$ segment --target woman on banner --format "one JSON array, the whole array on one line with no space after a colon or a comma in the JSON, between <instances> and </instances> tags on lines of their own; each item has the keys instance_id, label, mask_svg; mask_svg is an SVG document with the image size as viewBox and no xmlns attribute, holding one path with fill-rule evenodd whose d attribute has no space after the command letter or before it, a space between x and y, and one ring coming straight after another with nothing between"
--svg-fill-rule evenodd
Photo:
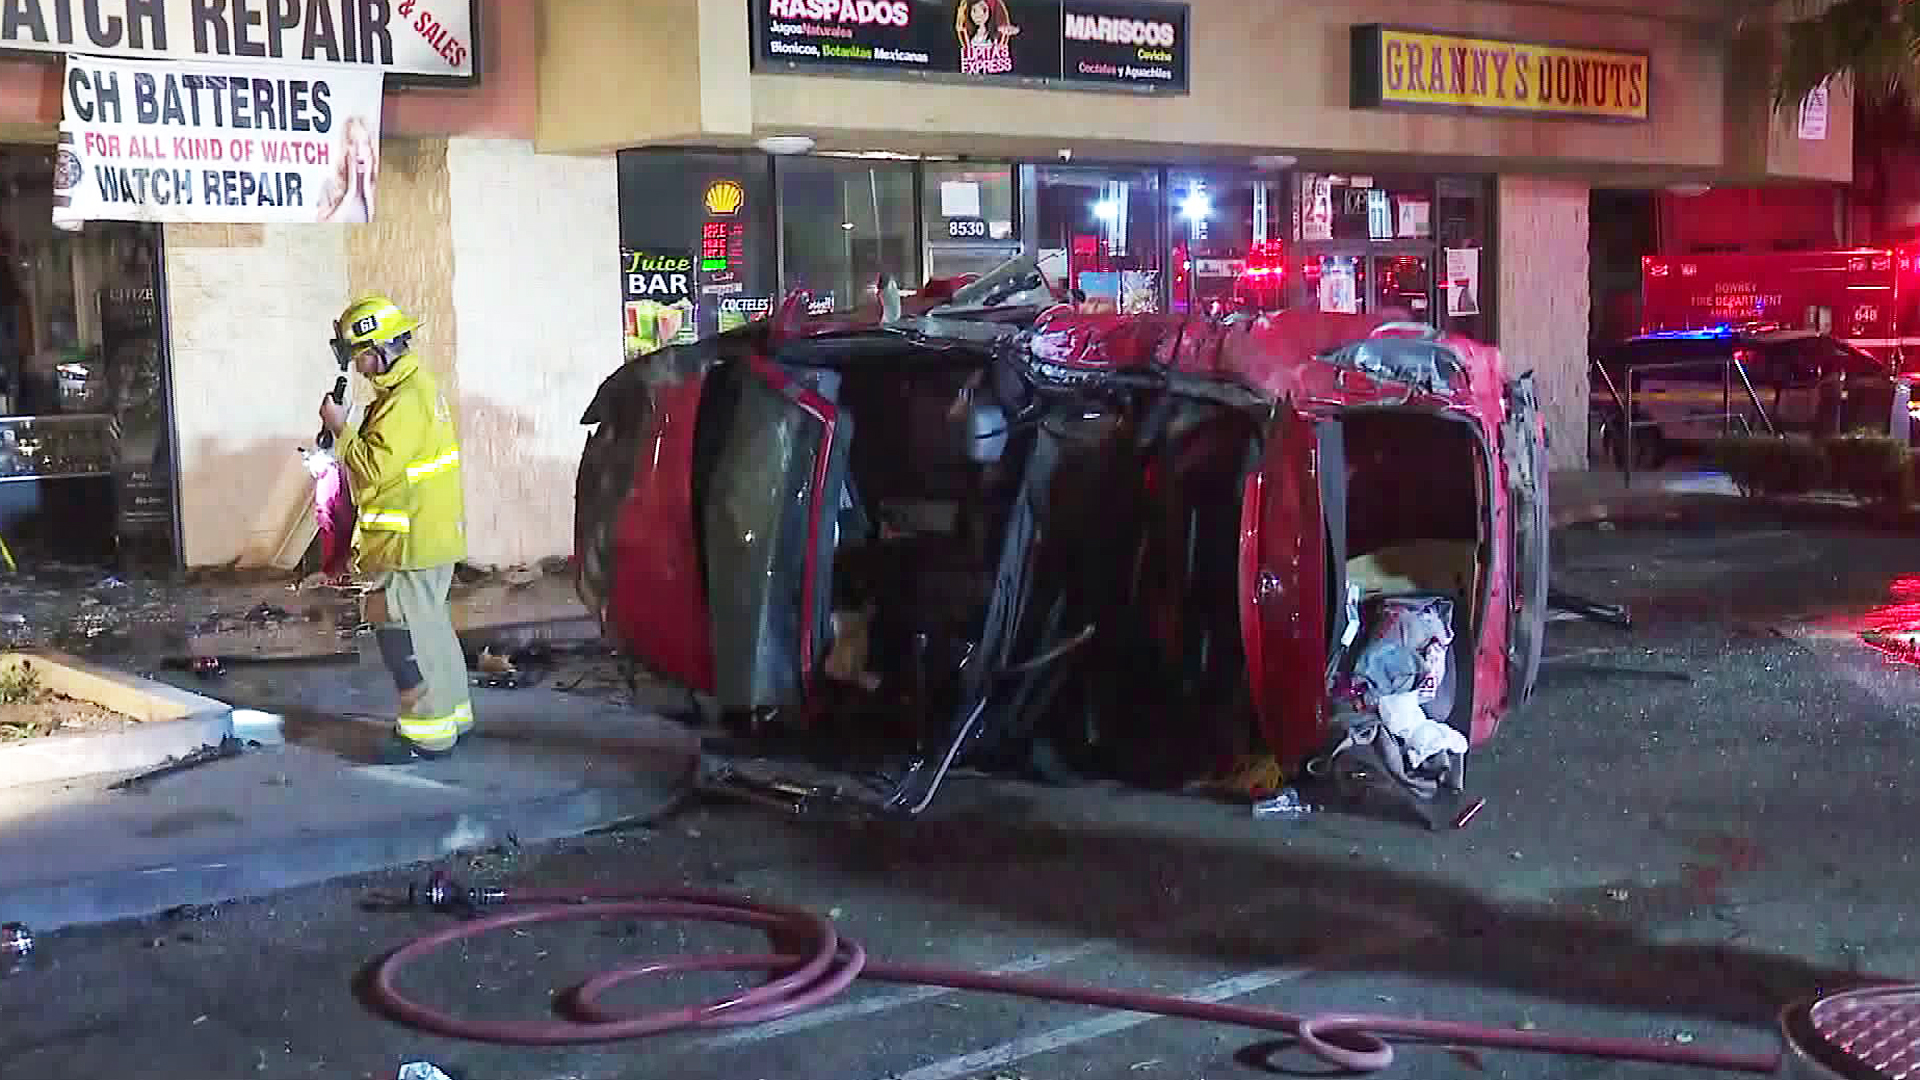
<instances>
[{"instance_id":1,"label":"woman on banner","mask_svg":"<svg viewBox=\"0 0 1920 1080\"><path fill-rule=\"evenodd\" d=\"M346 119L342 127L342 144L337 154L337 168L322 190L318 220L324 222L365 223L373 220L379 150L365 119L357 115Z\"/></svg>"},{"instance_id":2,"label":"woman on banner","mask_svg":"<svg viewBox=\"0 0 1920 1080\"><path fill-rule=\"evenodd\" d=\"M959 0L955 17L955 29L963 74L1004 74L1012 71L1013 66L1009 40L1020 31L1013 22L1003 0Z\"/></svg>"}]
</instances>

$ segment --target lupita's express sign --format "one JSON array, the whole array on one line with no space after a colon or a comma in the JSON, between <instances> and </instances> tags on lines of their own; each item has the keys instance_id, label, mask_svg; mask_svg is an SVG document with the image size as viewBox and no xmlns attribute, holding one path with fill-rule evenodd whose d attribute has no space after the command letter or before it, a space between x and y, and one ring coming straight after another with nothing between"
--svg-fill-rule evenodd
<instances>
[{"instance_id":1,"label":"lupita's express sign","mask_svg":"<svg viewBox=\"0 0 1920 1080\"><path fill-rule=\"evenodd\" d=\"M466 80L475 78L474 0L0 0L0 50L47 54L74 53L147 59L296 61L354 66L400 76Z\"/></svg>"},{"instance_id":2,"label":"lupita's express sign","mask_svg":"<svg viewBox=\"0 0 1920 1080\"><path fill-rule=\"evenodd\" d=\"M941 76L991 81L1016 80L1085 88L1101 87L1179 93L1188 91L1188 8L1186 4L1095 0L754 0L755 66L758 70Z\"/></svg>"}]
</instances>

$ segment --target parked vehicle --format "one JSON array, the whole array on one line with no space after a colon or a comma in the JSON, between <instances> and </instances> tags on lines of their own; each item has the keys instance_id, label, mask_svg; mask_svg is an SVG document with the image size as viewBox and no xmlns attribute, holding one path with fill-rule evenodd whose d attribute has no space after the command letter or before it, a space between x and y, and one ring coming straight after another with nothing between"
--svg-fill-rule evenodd
<instances>
[{"instance_id":1,"label":"parked vehicle","mask_svg":"<svg viewBox=\"0 0 1920 1080\"><path fill-rule=\"evenodd\" d=\"M1910 439L1911 378L1894 373L1890 362L1822 333L1750 324L1640 335L1603 352L1592 361L1589 404L1590 454L1597 460L1625 463L1627 438L1623 423L1629 395L1637 422L1633 434L1635 467L1652 467L1674 454L1684 453L1726 433L1771 432L1821 436L1868 431Z\"/></svg>"},{"instance_id":2,"label":"parked vehicle","mask_svg":"<svg viewBox=\"0 0 1920 1080\"><path fill-rule=\"evenodd\" d=\"M1643 257L1641 332L1688 331L1753 322L1826 334L1888 362L1896 371L1920 369L1920 243L1890 248L1857 248L1821 251Z\"/></svg>"},{"instance_id":3,"label":"parked vehicle","mask_svg":"<svg viewBox=\"0 0 1920 1080\"><path fill-rule=\"evenodd\" d=\"M1080 313L1058 301L1032 260L1018 260L907 312L808 318L805 294L789 297L772 319L633 361L604 381L582 421L594 427L580 464L577 519L578 591L611 641L661 676L711 698L731 723L813 739L877 738L912 761L889 795L892 806L917 812L955 762L1102 771L1172 783L1262 745L1291 770L1326 752L1337 733L1341 683L1371 629L1378 596L1446 596L1455 614L1443 681L1423 689L1428 716L1480 745L1531 694L1538 671L1547 598L1547 482L1543 423L1530 374L1508 378L1496 349L1421 326L1314 312L1225 319Z\"/></svg>"}]
</instances>

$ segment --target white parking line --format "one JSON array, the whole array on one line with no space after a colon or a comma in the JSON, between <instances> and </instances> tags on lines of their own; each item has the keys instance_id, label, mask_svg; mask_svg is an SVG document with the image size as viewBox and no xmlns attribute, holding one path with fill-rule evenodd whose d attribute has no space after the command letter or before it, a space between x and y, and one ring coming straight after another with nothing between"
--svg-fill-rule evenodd
<instances>
[{"instance_id":1,"label":"white parking line","mask_svg":"<svg viewBox=\"0 0 1920 1080\"><path fill-rule=\"evenodd\" d=\"M1111 1011L1092 1018L902 1072L887 1073L887 1080L950 1080L1001 1067L1029 1058L1114 1034L1161 1018L1156 1015ZM1281 983L1295 981L1317 972L1321 967L1297 966L1262 969L1207 984L1175 996L1190 1002L1214 1003L1240 997ZM1404 949L1420 940L1420 935L1382 940L1355 948L1334 950L1322 960L1322 967Z\"/></svg>"},{"instance_id":2,"label":"white parking line","mask_svg":"<svg viewBox=\"0 0 1920 1080\"><path fill-rule=\"evenodd\" d=\"M706 1040L706 1045L716 1049L763 1041L824 1025L906 1006L959 992L945 987L918 987L913 989L876 995L825 1007L731 1032ZM998 974L1025 974L1070 962L1112 947L1110 943L1084 942L1076 945L1031 954L990 970Z\"/></svg>"}]
</instances>

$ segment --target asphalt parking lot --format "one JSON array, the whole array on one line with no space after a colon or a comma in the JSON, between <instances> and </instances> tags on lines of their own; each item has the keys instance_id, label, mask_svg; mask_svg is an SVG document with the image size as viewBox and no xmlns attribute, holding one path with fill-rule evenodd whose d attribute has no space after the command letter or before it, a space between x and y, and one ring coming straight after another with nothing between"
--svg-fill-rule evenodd
<instances>
[{"instance_id":1,"label":"asphalt parking lot","mask_svg":"<svg viewBox=\"0 0 1920 1080\"><path fill-rule=\"evenodd\" d=\"M647 829L450 860L464 876L534 885L693 883L826 912L878 957L992 968L1293 1010L1386 1012L1765 1052L1782 1002L1869 976L1913 976L1920 944L1909 916L1920 882L1909 834L1920 723L1920 671L1867 648L1858 631L1900 622L1906 577L1920 574L1920 539L1749 520L1567 530L1556 537L1556 580L1565 589L1634 609L1634 629L1556 621L1538 699L1470 760L1468 785L1489 802L1466 829L1437 831L1335 814L1279 822L1199 799L958 777L926 819L904 824L780 819L754 807L698 803ZM392 1077L403 1062L428 1059L459 1080L643 1077L834 1080L1325 1075L1325 1067L1260 1033L1091 1009L903 987L857 985L833 1006L763 1026L626 1044L546 1049L495 1047L423 1035L371 1014L354 995L365 963L445 917L383 910L368 899L419 877L398 872L43 939L36 967L0 981L0 1076ZM541 1015L549 994L622 959L748 941L745 933L619 921L505 933L420 964L407 984L424 998L492 1017ZM1674 1068L1408 1046L1386 1076L1623 1077L1688 1075ZM703 974L624 992L625 1004L714 996L731 977Z\"/></svg>"}]
</instances>

